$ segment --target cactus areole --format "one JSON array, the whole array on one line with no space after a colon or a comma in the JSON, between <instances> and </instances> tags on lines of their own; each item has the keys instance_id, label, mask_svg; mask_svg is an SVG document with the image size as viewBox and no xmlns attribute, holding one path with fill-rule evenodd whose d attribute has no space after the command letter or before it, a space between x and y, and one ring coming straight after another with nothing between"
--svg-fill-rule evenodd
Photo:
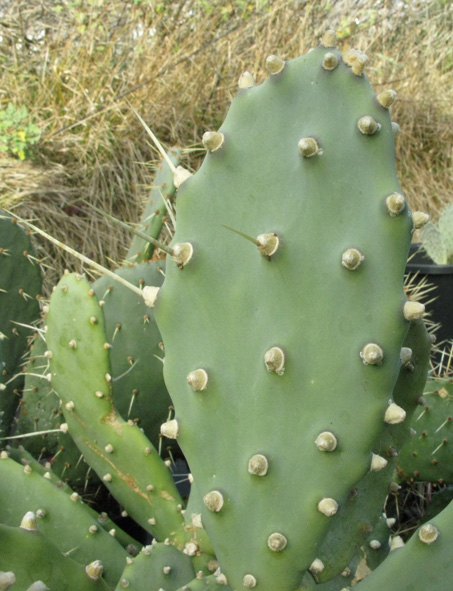
<instances>
[{"instance_id":1,"label":"cactus areole","mask_svg":"<svg viewBox=\"0 0 453 591\"><path fill-rule=\"evenodd\" d=\"M190 263L168 257L166 277L155 304L155 317L165 344L164 377L174 404L179 440L202 500L201 516L222 570L233 589L255 588L259 591L294 591L304 579L322 583L344 572L350 558L340 548L347 511L356 519L348 499L365 494L358 484L366 481L382 508L392 478L390 443L394 434L405 428L405 411L393 401L393 391L401 369L401 349L414 315L408 315L402 281L414 223L395 173L393 128L388 109L394 97L393 91L378 99L363 71L368 57L352 50L344 57L330 41L299 58L286 62L271 56L268 79L261 85L244 82L250 75L241 78L239 90L219 131L205 136L206 157L199 171L181 184L177 197L177 225L172 247L191 244ZM266 257L245 236L278 236L278 248ZM358 534L350 546L358 549L363 540Z\"/></svg>"}]
</instances>

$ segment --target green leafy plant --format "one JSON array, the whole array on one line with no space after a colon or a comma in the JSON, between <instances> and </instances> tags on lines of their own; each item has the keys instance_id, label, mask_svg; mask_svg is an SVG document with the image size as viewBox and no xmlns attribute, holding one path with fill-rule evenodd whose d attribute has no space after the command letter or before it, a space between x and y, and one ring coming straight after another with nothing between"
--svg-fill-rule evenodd
<instances>
[{"instance_id":1,"label":"green leafy plant","mask_svg":"<svg viewBox=\"0 0 453 591\"><path fill-rule=\"evenodd\" d=\"M31 148L39 141L41 133L39 127L30 121L29 113L25 105L17 107L11 101L5 109L0 111L0 153L8 153L17 157L22 161L31 156Z\"/></svg>"}]
</instances>

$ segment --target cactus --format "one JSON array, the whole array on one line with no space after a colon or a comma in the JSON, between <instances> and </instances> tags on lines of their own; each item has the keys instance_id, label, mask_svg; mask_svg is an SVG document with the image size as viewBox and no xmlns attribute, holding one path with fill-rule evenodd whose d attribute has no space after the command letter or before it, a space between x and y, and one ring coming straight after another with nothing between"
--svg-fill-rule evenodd
<instances>
[{"instance_id":1,"label":"cactus","mask_svg":"<svg viewBox=\"0 0 453 591\"><path fill-rule=\"evenodd\" d=\"M85 513L89 514L92 520L98 524L118 541L129 553L134 554L138 551L139 546L136 540L120 528L109 516L106 512L99 513L88 504L83 502L82 496L71 488L68 484L60 479L53 471L47 462L43 465L24 449L21 446L17 447L8 447L6 455L11 458L17 463L23 466L25 474L30 473L30 469L35 472L43 476L46 480L50 481L62 492L71 497L72 501L83 506ZM54 501L54 505L58 505L58 495ZM16 470L15 475L21 474ZM44 491L49 490L44 487Z\"/></svg>"},{"instance_id":2,"label":"cactus","mask_svg":"<svg viewBox=\"0 0 453 591\"><path fill-rule=\"evenodd\" d=\"M116 408L123 418L136 422L156 447L162 446L175 448L174 443L160 436L160 425L167 416L171 402L163 380L160 344L161 338L154 321L152 312L137 295L111 279L110 275L103 275L92 284L98 298L102 300L106 325L106 340L112 343L111 356L113 380L113 394ZM25 386L19 413L15 426L15 435L42 431L44 435L23 439L22 444L37 457L51 459L54 471L73 485L83 484L86 489L87 468L69 434L57 433L62 415L59 401L49 380L48 360L45 356L47 348L42 328L38 337L36 333L33 349L30 354L25 375ZM157 169L152 189L137 229L154 239L159 236L170 201L175 191L172 173L165 160ZM151 258L154 246L141 236L135 236L126 257L126 266L118 269L116 275L138 286L146 283L158 286L163 282L164 261L136 264ZM173 149L166 153L173 165L178 163L179 150ZM98 484L97 478L91 474L91 484Z\"/></svg>"},{"instance_id":3,"label":"cactus","mask_svg":"<svg viewBox=\"0 0 453 591\"><path fill-rule=\"evenodd\" d=\"M442 378L428 379L424 394L419 401L420 405L412 417L411 427L413 431L412 436L402 449L398 461L398 474L401 481L411 478L419 481L448 483L453 483L452 443L453 425L453 382L452 378Z\"/></svg>"},{"instance_id":4,"label":"cactus","mask_svg":"<svg viewBox=\"0 0 453 591\"><path fill-rule=\"evenodd\" d=\"M173 174L165 160L160 163L156 170L152 189L148 198L139 224L137 229L154 239L158 239L164 223L164 219L167 215L167 207L171 207L170 202L174 195L176 190L173 181ZM134 236L133 240L126 256L126 260L135 263L144 262L151 259L154 251L154 247L152 243L139 236ZM174 148L167 152L167 156L174 165L179 163L180 150Z\"/></svg>"},{"instance_id":5,"label":"cactus","mask_svg":"<svg viewBox=\"0 0 453 591\"><path fill-rule=\"evenodd\" d=\"M145 590L150 591L158 591L162 589L166 591L174 591L195 577L193 566L190 557L178 551L173 545L158 543L143 548L139 555L129 560L115 590L120 591L125 588L135 591Z\"/></svg>"},{"instance_id":6,"label":"cactus","mask_svg":"<svg viewBox=\"0 0 453 591\"><path fill-rule=\"evenodd\" d=\"M16 526L27 512L31 512L37 516L40 532L64 553L68 552L75 561L88 564L95 560L101 559L104 565L104 578L110 584L114 584L120 576L127 557L126 550L103 528L92 512L86 511L79 496L75 494L69 495L64 493L52 482L31 468L29 464L22 466L3 454L0 463L2 477L0 481L2 503L0 509L0 523L10 526Z\"/></svg>"},{"instance_id":7,"label":"cactus","mask_svg":"<svg viewBox=\"0 0 453 591\"><path fill-rule=\"evenodd\" d=\"M447 582L451 577L451 565L449 557L453 541L453 504L451 504L434 518L417 529L412 537L405 546L394 550L388 557L372 574L359 584L357 591L377 591L384 588L398 589L428 589L432 591L443 591L449 586Z\"/></svg>"},{"instance_id":8,"label":"cactus","mask_svg":"<svg viewBox=\"0 0 453 591\"><path fill-rule=\"evenodd\" d=\"M106 340L105 323L102 309L90 284L80 276L68 274L63 277L53 294L47 319L47 342L50 353L50 368L53 384L62 401L65 417L69 427L69 431L88 462L92 465L119 502L128 507L128 513L143 527L159 538L165 538L167 533L172 532L172 540L176 543L184 543L182 503L169 471L150 442L132 421L125 421L118 415L112 400L112 374L110 360L110 343Z\"/></svg>"},{"instance_id":9,"label":"cactus","mask_svg":"<svg viewBox=\"0 0 453 591\"><path fill-rule=\"evenodd\" d=\"M111 344L110 355L112 367L112 384L115 407L124 419L136 422L144 431L155 447L159 447L161 423L166 419L171 402L163 380L160 343L161 338L153 318L153 313L138 296L120 284L116 284L106 275L96 280L91 287L102 302L106 325L105 341ZM34 343L27 367L24 392L16 431L17 435L58 429L63 418L59 399L56 395L50 382L49 360L46 356L47 346L44 333ZM81 455L68 433L46 433L40 436L24 438L21 443L37 457L52 458L53 471L73 484L85 484L88 466L80 459ZM149 262L118 269L115 274L138 286L149 282L159 285L163 282L163 262ZM163 439L164 447L171 446L172 442ZM98 481L94 477L92 484Z\"/></svg>"},{"instance_id":10,"label":"cactus","mask_svg":"<svg viewBox=\"0 0 453 591\"><path fill-rule=\"evenodd\" d=\"M40 315L39 301L41 289L41 272L38 261L33 254L33 249L28 236L17 224L15 220L2 213L0 217L0 336L2 342L2 384L0 388L0 436L8 435L20 400L20 395L23 384L23 377L21 373L21 367L22 359L27 349L29 336L33 334L33 330L30 325L39 319Z\"/></svg>"},{"instance_id":11,"label":"cactus","mask_svg":"<svg viewBox=\"0 0 453 591\"><path fill-rule=\"evenodd\" d=\"M338 545L329 547L329 555L340 553L330 566L318 554L330 530L336 539L343 537L342 516L348 512L348 499L365 477L382 507L392 475L383 478L372 457L385 466L391 450L379 444L407 415L392 396L400 367L400 351L411 322L421 315L422 307L404 301L402 282L413 222L395 175L392 124L384 100L375 96L359 66L361 55L353 52L343 56L332 47L321 47L291 62L269 59L270 76L260 87L249 83L239 91L220 130L204 136L208 154L199 171L179 188L173 262L167 263L166 278L156 301L155 316L165 344L164 376L177 412L171 427L187 459L205 505L201 517L229 583L236 589L254 585L260 589L293 590L307 570L320 583L341 572L345 566ZM355 525L359 545L371 524ZM205 376L201 387L195 379ZM288 449L288 435L294 444Z\"/></svg>"},{"instance_id":12,"label":"cactus","mask_svg":"<svg viewBox=\"0 0 453 591\"><path fill-rule=\"evenodd\" d=\"M429 256L435 263L440 265L453 264L453 205L448 205L441 213L437 226L430 221L422 228L420 233L423 246Z\"/></svg>"},{"instance_id":13,"label":"cactus","mask_svg":"<svg viewBox=\"0 0 453 591\"><path fill-rule=\"evenodd\" d=\"M71 591L75 589L82 591L90 591L94 590L107 591L111 588L101 577L102 569L101 561L95 561L86 565L79 564L70 557L65 555L35 528L31 528L34 515L26 515L28 523L24 523L21 527L12 527L0 524L0 542L2 549L0 557L0 588L21 591L49 591L54 588L63 591Z\"/></svg>"},{"instance_id":14,"label":"cactus","mask_svg":"<svg viewBox=\"0 0 453 591\"><path fill-rule=\"evenodd\" d=\"M220 130L207 132L202 139L208 154L197 173L177 178L176 227L167 258L164 282L138 283L139 266L101 280L99 293L83 276L66 273L53 292L45 322L51 382L58 395L69 433L90 465L129 514L156 538L153 547L128 560L108 583L112 589L196 591L202 589L241 591L322 591L400 589L408 582L412 590L437 589L452 571L447 561L453 505L421 526L405 547L397 535L388 543L389 527L383 509L387 496L396 486L394 479L398 456L410 434L410 421L425 386L431 343L423 321L424 305L405 296L403 278L412 232L427 222L426 215L409 210L397 180L394 163L394 129L388 110L396 95L391 89L375 95L363 73L367 57L357 50L337 51L333 32L326 33L319 48L288 62L272 55L266 62L270 77L258 87L248 72L239 79L239 91ZM167 467L140 426L117 411L121 403L115 396L114 350L131 357L130 374L156 345L156 334L142 334L143 303L132 306L106 287L120 275L153 311L164 345L164 378L176 409L161 426L161 435L177 441L189 464L193 481L187 506L177 491ZM137 342L120 346L120 312ZM439 566L439 574L429 580L424 558ZM17 462L5 457L4 474ZM37 469L32 487L43 487ZM411 564L409 577L402 565Z\"/></svg>"},{"instance_id":15,"label":"cactus","mask_svg":"<svg viewBox=\"0 0 453 591\"><path fill-rule=\"evenodd\" d=\"M104 276L95 281L92 286L97 298L103 302L103 311L106 324L106 342L111 343L110 356L112 367L112 384L115 406L121 416L126 420L134 420L144 431L155 447L159 445L160 425L167 416L171 401L163 381L161 339L152 312L145 304L143 300L122 285L115 284L110 278ZM159 286L163 283L165 264L159 261L134 265L117 270L115 273L137 286L150 284Z\"/></svg>"}]
</instances>

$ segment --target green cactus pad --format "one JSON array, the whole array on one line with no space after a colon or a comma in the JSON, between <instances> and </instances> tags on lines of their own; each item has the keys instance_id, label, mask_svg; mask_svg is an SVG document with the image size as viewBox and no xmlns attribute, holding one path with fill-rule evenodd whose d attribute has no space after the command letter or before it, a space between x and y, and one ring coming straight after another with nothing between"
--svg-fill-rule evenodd
<instances>
[{"instance_id":1,"label":"green cactus pad","mask_svg":"<svg viewBox=\"0 0 453 591\"><path fill-rule=\"evenodd\" d=\"M115 537L115 540L121 544L124 548L132 549L133 546L139 547L140 546L135 539L125 532L114 523L105 512L99 513L82 500L82 496L74 491L67 483L58 477L47 463L43 465L21 446L15 448L7 447L7 456L23 467L28 466L35 472L45 477L49 481L53 483L59 490L72 497L73 501L83 505L84 511L91 516L93 521L97 523L105 530ZM38 499L38 491L42 490L39 487L33 491ZM23 478L17 470L16 477ZM49 490L44 487L44 491ZM54 505L58 505L57 500Z\"/></svg>"},{"instance_id":2,"label":"green cactus pad","mask_svg":"<svg viewBox=\"0 0 453 591\"><path fill-rule=\"evenodd\" d=\"M110 355L113 378L113 396L116 409L125 420L133 420L144 431L155 447L159 445L160 424L166 420L171 402L163 380L161 338L153 317L153 311L146 307L142 299L122 285L113 281L107 276L103 276L93 283L92 287L97 297L104 302L103 309L106 325L106 341L112 344ZM49 373L49 360L45 355L48 347L43 338L38 337L34 344L26 370L24 393L17 425L16 434L27 434L32 432L57 429L64 419L59 399L47 377ZM51 433L34 437L23 438L22 444L37 457L52 459L53 470L74 486L85 484L88 466L80 457L80 452L68 434ZM160 285L163 281L164 262L151 262L127 267L116 271L119 276L136 285ZM163 448L176 447L173 442L164 438L161 444ZM91 473L91 484L96 484L97 480Z\"/></svg>"},{"instance_id":3,"label":"green cactus pad","mask_svg":"<svg viewBox=\"0 0 453 591\"><path fill-rule=\"evenodd\" d=\"M453 565L451 559L451 550L453 543L453 504L451 504L437 516L421 526L413 535L404 547L393 550L383 563L368 577L352 588L357 591L380 591L384 589L391 591L442 591L448 590L453 574Z\"/></svg>"},{"instance_id":4,"label":"green cactus pad","mask_svg":"<svg viewBox=\"0 0 453 591\"><path fill-rule=\"evenodd\" d=\"M182 514L183 504L169 471L150 442L133 421L127 422L120 417L113 404L112 385L112 371L110 361L110 344L106 339L103 311L89 283L81 276L67 274L61 280L52 294L47 320L47 344L51 352L50 367L52 375L52 383L61 399L69 432L89 464L93 467L117 500L128 509L128 514L147 530L159 539L170 538L172 542L183 546L186 539Z\"/></svg>"},{"instance_id":5,"label":"green cactus pad","mask_svg":"<svg viewBox=\"0 0 453 591\"><path fill-rule=\"evenodd\" d=\"M414 431L412 436L405 444L398 459L398 475L401 480L412 479L419 481L453 483L453 378L447 378L428 379L423 398L412 418L411 427Z\"/></svg>"},{"instance_id":6,"label":"green cactus pad","mask_svg":"<svg viewBox=\"0 0 453 591\"><path fill-rule=\"evenodd\" d=\"M176 591L232 591L232 588L223 581L219 576L215 575L211 575L209 576L199 576L195 578L183 586Z\"/></svg>"},{"instance_id":7,"label":"green cactus pad","mask_svg":"<svg viewBox=\"0 0 453 591\"><path fill-rule=\"evenodd\" d=\"M2 339L2 380L3 386L0 390L0 437L9 435L14 415L19 403L23 380L21 373L21 364L28 345L28 341L33 333L33 329L24 325L30 325L39 319L40 312L39 299L41 291L41 272L38 262L33 256L33 249L28 235L10 218L0 211L0 339Z\"/></svg>"},{"instance_id":8,"label":"green cactus pad","mask_svg":"<svg viewBox=\"0 0 453 591\"><path fill-rule=\"evenodd\" d=\"M10 526L18 525L25 514L30 511L36 514L40 531L62 552L70 552L71 558L80 563L87 564L100 558L104 562L105 580L114 585L120 575L127 553L114 538L100 526L92 511L88 512L78 496L70 496L62 491L49 480L33 470L29 465L22 466L3 455L0 461L0 495L2 499L0 506L0 522Z\"/></svg>"},{"instance_id":9,"label":"green cactus pad","mask_svg":"<svg viewBox=\"0 0 453 591\"><path fill-rule=\"evenodd\" d=\"M163 378L161 338L154 319L153 311L145 305L143 299L122 285L111 280L107 275L92 283L93 288L98 299L104 301L103 308L106 327L106 340L111 344L110 357L113 381L113 397L116 409L125 420L132 420L137 423L156 448L159 444L160 424L165 421L172 403L167 391ZM117 270L116 274L136 286L149 285L161 286L164 278L165 261L139 264ZM171 445L171 441L165 440L164 446Z\"/></svg>"},{"instance_id":10,"label":"green cactus pad","mask_svg":"<svg viewBox=\"0 0 453 591\"><path fill-rule=\"evenodd\" d=\"M14 573L15 582L12 588L15 591L27 591L35 583L34 589L66 591L107 591L112 588L102 577L96 580L91 579L84 568L88 565L81 565L70 557L66 556L39 531L28 531L19 527L12 527L0 524L0 545L2 550L0 554L0 571ZM42 582L44 586L38 586L38 581ZM3 590L10 587L2 587Z\"/></svg>"},{"instance_id":11,"label":"green cactus pad","mask_svg":"<svg viewBox=\"0 0 453 591\"><path fill-rule=\"evenodd\" d=\"M45 355L47 348L45 340L37 335L30 351L30 355L26 365L24 390L20 406L20 411L16 419L16 426L15 435L32 433L39 431L46 431L58 429L60 424L64 421L63 414L60 408L60 402L54 391L48 378L50 377L49 360ZM54 454L59 444L59 434L55 432L22 439L23 446L36 457L46 458Z\"/></svg>"},{"instance_id":12,"label":"green cactus pad","mask_svg":"<svg viewBox=\"0 0 453 591\"><path fill-rule=\"evenodd\" d=\"M401 194L395 172L392 125L387 110L380 105L365 76L352 72L335 49L319 48L289 62L262 85L240 89L219 132L219 147L210 151L198 172L182 184L178 197L173 260L168 260L165 281L157 298L155 316L165 344L164 376L176 410L175 422L163 427L163 432L173 432L185 454L204 503L201 518L231 587L243 591L248 574L256 580L256 591L293 591L306 571L315 565L325 535L345 510L350 494L369 471L372 455L381 436L404 419L404 411L391 399L400 368L400 351L410 323L404 316L403 278L413 220ZM327 53L333 54L338 66L326 70ZM383 482L375 492L384 500L389 482Z\"/></svg>"},{"instance_id":13,"label":"green cactus pad","mask_svg":"<svg viewBox=\"0 0 453 591\"><path fill-rule=\"evenodd\" d=\"M139 555L129 560L115 590L120 591L125 588L134 591L174 591L192 579L195 575L190 557L170 545L159 543L144 547Z\"/></svg>"},{"instance_id":14,"label":"green cactus pad","mask_svg":"<svg viewBox=\"0 0 453 591\"><path fill-rule=\"evenodd\" d=\"M99 480L96 475L85 462L80 451L68 433L57 432L60 426L65 421L59 400L49 379L50 375L49 360L46 355L47 345L42 335L35 339L26 368L24 389L19 411L16 421L15 436L22 434L27 436L20 440L22 446L40 460L50 462L56 476L63 479L72 486L86 489L89 482L90 488L99 484ZM42 435L30 436L31 433L44 431Z\"/></svg>"},{"instance_id":15,"label":"green cactus pad","mask_svg":"<svg viewBox=\"0 0 453 591\"><path fill-rule=\"evenodd\" d=\"M137 229L155 239L158 239L162 229L165 217L168 215L166 201L169 206L171 200L175 193L175 187L173 181L173 173L166 162L162 161L159 165L156 170L154 181ZM143 237L134 236L132 243L126 255L126 260L132 262L137 263L150 260L153 255L154 247L150 242L146 242ZM175 166L179 164L180 149L174 148L167 152L167 155Z\"/></svg>"}]
</instances>

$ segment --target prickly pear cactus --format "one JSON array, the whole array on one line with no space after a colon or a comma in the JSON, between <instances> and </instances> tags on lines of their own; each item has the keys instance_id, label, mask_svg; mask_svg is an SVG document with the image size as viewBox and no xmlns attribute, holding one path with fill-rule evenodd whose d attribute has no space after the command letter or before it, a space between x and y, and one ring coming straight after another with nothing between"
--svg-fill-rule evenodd
<instances>
[{"instance_id":1,"label":"prickly pear cactus","mask_svg":"<svg viewBox=\"0 0 453 591\"><path fill-rule=\"evenodd\" d=\"M327 34L322 46L288 63L272 55L266 62L270 77L258 87L249 73L240 78L240 89L220 130L206 133L203 139L208 153L199 171L180 186L177 202L177 225L165 279L156 301L155 316L165 344L164 376L176 409L176 417L163 425L161 433L178 439L204 502L200 518L213 544L219 563L233 590L255 588L259 591L293 591L302 579L322 583L340 574L352 557L340 548L350 506L372 491L379 516L393 474L388 467L395 455L392 434L405 421L406 411L392 397L403 363L401 349L410 324L420 317L424 307L406 300L403 291L403 276L413 226L419 224L419 216L411 216L395 174L392 124L387 110L395 96L391 90L376 96L362 71L367 57L353 50L343 55L333 47L333 35ZM373 526L371 516L348 529L352 552L363 543Z\"/></svg>"},{"instance_id":2,"label":"prickly pear cactus","mask_svg":"<svg viewBox=\"0 0 453 591\"><path fill-rule=\"evenodd\" d=\"M161 338L151 311L139 296L107 276L102 276L92 284L94 292L103 303L103 311L106 322L106 340L110 345L110 356L112 368L112 387L116 410L124 419L134 421L145 433L156 448L160 445L175 448L174 442L159 436L160 424L166 419L171 402L163 380L160 343ZM92 486L100 484L94 472L87 475L89 468L69 435L57 431L64 419L60 401L50 380L50 370L45 335L41 329L41 335L37 337L32 349L25 375L25 387L16 424L15 435L42 432L44 434L22 439L21 444L36 457L52 461L53 470L73 486L80 485L86 486L88 475ZM163 262L149 262L125 267L115 271L118 276L138 286L151 283L158 285L163 281Z\"/></svg>"},{"instance_id":3,"label":"prickly pear cactus","mask_svg":"<svg viewBox=\"0 0 453 591\"><path fill-rule=\"evenodd\" d=\"M428 380L418 408L414 414L411 421L412 435L403 447L398 460L398 475L401 480L412 479L419 481L453 483L453 446L453 379L448 377Z\"/></svg>"},{"instance_id":4,"label":"prickly pear cactus","mask_svg":"<svg viewBox=\"0 0 453 591\"><path fill-rule=\"evenodd\" d=\"M5 213L0 211L0 340L2 340L2 382L0 386L0 435L4 436L9 434L14 415L19 403L23 380L21 364L28 345L28 340L34 331L28 326L39 319L40 311L39 300L41 289L41 273L39 262L33 255L33 249L28 235L9 217Z\"/></svg>"},{"instance_id":5,"label":"prickly pear cactus","mask_svg":"<svg viewBox=\"0 0 453 591\"><path fill-rule=\"evenodd\" d=\"M173 174L166 162L162 161L157 167L152 188L144 208L138 228L141 232L145 233L152 238L158 239L167 216L167 207L171 207L170 202L174 196L176 191L173 180ZM150 260L153 255L154 247L152 243L145 241L141 236L135 236L126 255L126 260L132 262L137 263ZM180 149L174 148L167 152L168 157L174 165L178 165L180 154Z\"/></svg>"},{"instance_id":6,"label":"prickly pear cactus","mask_svg":"<svg viewBox=\"0 0 453 591\"><path fill-rule=\"evenodd\" d=\"M156 447L158 447L161 421L166 419L171 401L166 389L163 378L162 363L161 337L155 322L153 312L147 307L142 299L122 285L114 282L107 276L103 276L93 283L93 288L96 295L103 303L103 310L106 323L106 340L111 344L110 353L113 375L112 384L115 406L122 417L127 420L132 420L138 424ZM133 265L117 270L115 273L138 287L148 284L162 285L165 266L163 262L152 262ZM173 443L167 440L168 445Z\"/></svg>"}]
</instances>

